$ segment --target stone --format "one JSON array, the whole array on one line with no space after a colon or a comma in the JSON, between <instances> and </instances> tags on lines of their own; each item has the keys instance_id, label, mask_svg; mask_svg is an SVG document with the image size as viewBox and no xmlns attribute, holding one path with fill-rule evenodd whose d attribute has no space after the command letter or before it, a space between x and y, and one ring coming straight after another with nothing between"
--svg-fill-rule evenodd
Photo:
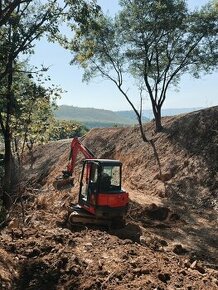
<instances>
[{"instance_id":1,"label":"stone","mask_svg":"<svg viewBox=\"0 0 218 290\"><path fill-rule=\"evenodd\" d=\"M176 244L175 246L174 244L173 252L178 255L183 255L187 253L188 252L187 249L186 249L180 244Z\"/></svg>"}]
</instances>

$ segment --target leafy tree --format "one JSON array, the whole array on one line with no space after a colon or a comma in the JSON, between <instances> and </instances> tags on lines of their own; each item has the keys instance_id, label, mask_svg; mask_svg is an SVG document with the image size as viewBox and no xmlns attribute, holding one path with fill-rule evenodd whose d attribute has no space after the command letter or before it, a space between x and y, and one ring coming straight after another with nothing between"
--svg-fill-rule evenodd
<instances>
[{"instance_id":1,"label":"leafy tree","mask_svg":"<svg viewBox=\"0 0 218 290\"><path fill-rule=\"evenodd\" d=\"M60 90L54 86L45 89L43 86L43 81L40 85L39 80L42 77L38 77L38 84L24 72L20 72L21 68L26 70L22 64L16 64L16 68L13 77L13 91L15 96L14 100L13 109L10 116L10 130L11 152L12 169L14 172L14 156L16 159L16 164L20 167L22 160L24 151L27 147L32 155L32 149L35 144L43 143L49 140L49 135L50 129L53 119L53 101L57 96ZM7 112L2 106L2 121L5 122L7 117ZM4 97L4 86L0 88L0 92ZM13 179L17 174L13 174ZM13 181L11 177L10 181Z\"/></svg>"},{"instance_id":2,"label":"leafy tree","mask_svg":"<svg viewBox=\"0 0 218 290\"><path fill-rule=\"evenodd\" d=\"M208 72L216 68L218 52L217 46L218 40L217 36L218 28L218 12L209 5L204 7L199 11L189 12L185 1L177 0L151 1L136 1L122 0L121 4L123 8L119 16L119 21L124 45L126 45L126 55L129 62L131 73L138 78L143 80L145 88L148 92L151 101L156 123L156 131L162 130L161 119L161 108L167 96L167 92L169 87L177 84L182 74L190 71L195 77L199 77L201 72Z\"/></svg>"},{"instance_id":3,"label":"leafy tree","mask_svg":"<svg viewBox=\"0 0 218 290\"><path fill-rule=\"evenodd\" d=\"M72 138L76 136L79 136L77 137L84 135L88 130L85 126L77 122L73 121L58 120L54 120L53 124L51 127L49 136L49 140L58 140Z\"/></svg>"},{"instance_id":4,"label":"leafy tree","mask_svg":"<svg viewBox=\"0 0 218 290\"><path fill-rule=\"evenodd\" d=\"M161 176L161 167L159 157L153 140L148 138L143 127L142 106L142 87L139 86L140 105L138 110L126 92L124 85L124 77L128 70L125 54L121 43L122 39L120 37L121 35L116 23L112 19L105 17L99 12L98 17L84 30L79 27L75 31L75 37L70 46L74 53L74 59L71 61L80 65L84 68L85 72L83 76L85 81L89 81L92 77L100 76L113 82L125 98L132 108L136 115L139 125L141 136L143 141L149 143L152 147L159 169Z\"/></svg>"},{"instance_id":5,"label":"leafy tree","mask_svg":"<svg viewBox=\"0 0 218 290\"><path fill-rule=\"evenodd\" d=\"M22 3L26 3L30 1L31 0L20 0L8 1L0 0L0 27L6 23L9 19L11 15L18 6Z\"/></svg>"},{"instance_id":6,"label":"leafy tree","mask_svg":"<svg viewBox=\"0 0 218 290\"><path fill-rule=\"evenodd\" d=\"M53 108L55 105L55 100L59 94L62 90L55 86L44 88L42 83L36 84L34 80L28 75L25 73L19 73L14 75L14 90L16 93L16 100L15 109L12 116L11 123L11 132L13 148L14 152L15 152L19 162L23 161L22 160L23 155L26 145L31 151L34 145L39 143L43 143L49 140L49 132L53 122Z\"/></svg>"},{"instance_id":7,"label":"leafy tree","mask_svg":"<svg viewBox=\"0 0 218 290\"><path fill-rule=\"evenodd\" d=\"M81 29L79 25L75 32L75 36L70 45L70 49L74 52L74 57L71 64L78 64L84 68L83 81L89 81L94 77L100 76L108 80L112 81L123 95L132 108L136 115L139 125L142 138L145 142L149 142L149 141L143 129L142 118L142 89L139 90L140 104L139 110L133 103L127 93L125 86L124 76L126 75L128 68L124 51L121 44L122 40L120 37L121 35L118 29L117 25L113 19L106 17L99 12L98 17L91 24L87 26L85 30Z\"/></svg>"},{"instance_id":8,"label":"leafy tree","mask_svg":"<svg viewBox=\"0 0 218 290\"><path fill-rule=\"evenodd\" d=\"M124 88L124 77L126 73L134 78L138 84L140 99L142 105L142 96L145 92L150 98L156 123L156 131L162 130L161 117L161 109L166 99L168 90L172 86L177 85L182 75L189 72L195 77L200 77L201 72L208 73L216 68L218 56L218 13L215 4L209 4L198 11L188 11L186 1L180 0L150 0L146 1L136 0L120 0L121 8L122 8L117 16L113 20L99 13L99 17L84 29L82 24L77 30L74 38L72 42L71 49L74 53L73 63L81 65L85 69L84 79L89 80L94 77L99 75L114 82L134 110L140 123L141 107L137 111Z\"/></svg>"},{"instance_id":9,"label":"leafy tree","mask_svg":"<svg viewBox=\"0 0 218 290\"><path fill-rule=\"evenodd\" d=\"M12 155L11 148L12 134L11 130L12 124L12 117L13 113L16 109L16 92L14 88L14 77L16 66L16 64L19 60L20 55L27 53L31 53L34 45L34 41L42 36L45 32L55 32L58 28L58 18L61 12L61 10L55 1L49 1L45 4L41 4L37 1L21 1L10 15L8 21L1 26L0 35L0 43L1 47L0 56L0 81L3 88L2 94L1 105L2 109L0 113L0 123L4 138L5 148L5 167L4 188L5 196L5 200L7 196L7 192L10 192L11 183ZM4 1L4 5L7 6L8 1Z\"/></svg>"},{"instance_id":10,"label":"leafy tree","mask_svg":"<svg viewBox=\"0 0 218 290\"><path fill-rule=\"evenodd\" d=\"M61 20L61 16L65 15L67 7L71 7L68 11L68 17L78 17L77 12L83 9L83 15L88 17L88 13L94 3L91 1L86 4L86 1L72 0L67 0L60 5L58 0L41 1L33 0L16 0L12 1L0 1L0 81L1 85L0 114L0 125L5 145L5 169L3 197L5 205L7 202L7 197L11 187L12 158L13 154L12 149L12 138L15 137L15 147L19 147L21 128L22 126L17 117L20 113L19 108L28 103L28 100L24 98L20 91L16 89L16 75L17 63L19 63L21 56L28 55L34 52L34 45L42 36L46 35L51 40L53 35L58 35L59 25ZM43 103L42 100L46 93L42 90L42 98L34 101L34 105L41 107L40 111L45 110L48 103L45 96ZM36 95L31 90L31 84L25 83L27 86L28 95L32 97ZM24 112L21 119L28 118L28 112ZM41 90L39 85L36 89L37 93ZM43 67L41 71L46 71ZM16 130L16 134L11 131ZM32 98L29 102L31 105ZM35 117L36 119L43 116ZM32 113L31 117L35 116ZM32 85L33 90L34 84Z\"/></svg>"}]
</instances>

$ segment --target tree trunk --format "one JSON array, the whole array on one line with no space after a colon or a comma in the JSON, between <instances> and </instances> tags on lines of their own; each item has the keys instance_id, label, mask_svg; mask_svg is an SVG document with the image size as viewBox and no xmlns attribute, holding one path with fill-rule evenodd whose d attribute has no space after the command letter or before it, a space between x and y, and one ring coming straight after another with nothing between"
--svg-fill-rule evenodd
<instances>
[{"instance_id":1,"label":"tree trunk","mask_svg":"<svg viewBox=\"0 0 218 290\"><path fill-rule=\"evenodd\" d=\"M5 153L4 166L5 172L3 182L3 202L5 207L8 208L10 207L10 200L11 182L11 171L12 167L11 148L11 143L10 132L8 131L6 132L5 133Z\"/></svg>"},{"instance_id":2,"label":"tree trunk","mask_svg":"<svg viewBox=\"0 0 218 290\"><path fill-rule=\"evenodd\" d=\"M164 129L163 128L161 120L161 113L160 109L156 112L155 119L155 130L156 132L160 132Z\"/></svg>"},{"instance_id":3,"label":"tree trunk","mask_svg":"<svg viewBox=\"0 0 218 290\"><path fill-rule=\"evenodd\" d=\"M7 111L6 118L4 135L5 151L5 171L3 183L3 201L6 208L9 208L10 206L11 197L10 196L11 192L11 188L12 182L11 183L12 171L11 173L12 167L12 162L11 141L11 116L13 104L12 105L13 97L12 89L13 77L13 56L12 51L10 54L9 52L8 63L8 67L7 88ZM10 26L9 35L9 41L11 44L11 28Z\"/></svg>"},{"instance_id":4,"label":"tree trunk","mask_svg":"<svg viewBox=\"0 0 218 290\"><path fill-rule=\"evenodd\" d=\"M164 129L163 128L161 120L161 106L159 106L155 103L154 99L152 103L152 108L155 119L155 132L160 132Z\"/></svg>"}]
</instances>

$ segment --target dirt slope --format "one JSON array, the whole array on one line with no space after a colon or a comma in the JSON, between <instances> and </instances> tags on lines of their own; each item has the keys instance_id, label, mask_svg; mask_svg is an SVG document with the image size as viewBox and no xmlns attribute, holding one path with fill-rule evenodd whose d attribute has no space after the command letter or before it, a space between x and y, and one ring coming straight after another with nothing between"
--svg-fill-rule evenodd
<instances>
[{"instance_id":1,"label":"dirt slope","mask_svg":"<svg viewBox=\"0 0 218 290\"><path fill-rule=\"evenodd\" d=\"M97 157L120 159L123 163L123 187L129 191L131 199L126 228L118 230L107 230L99 228L74 228L70 230L62 225L67 205L76 199L78 184L69 192L58 192L53 189L52 183L56 176L65 168L69 152L70 140L55 142L37 148L33 156L27 156L24 168L23 181L20 185L24 195L13 209L11 223L0 232L0 256L5 256L0 261L0 289L114 289L218 289L217 252L218 243L217 230L218 188L218 107L208 109L175 117L167 117L163 119L164 132L155 134L153 122L146 124L145 129L154 142L160 159L162 173L161 177L151 146L142 142L138 127L122 128L94 129L87 134L83 141ZM79 161L75 172L79 172Z\"/></svg>"}]
</instances>

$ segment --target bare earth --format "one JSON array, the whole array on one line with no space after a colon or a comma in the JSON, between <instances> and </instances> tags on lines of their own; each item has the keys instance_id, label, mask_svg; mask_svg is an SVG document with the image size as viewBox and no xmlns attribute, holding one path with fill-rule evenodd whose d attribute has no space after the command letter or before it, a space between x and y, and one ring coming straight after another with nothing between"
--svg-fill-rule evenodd
<instances>
[{"instance_id":1,"label":"bare earth","mask_svg":"<svg viewBox=\"0 0 218 290\"><path fill-rule=\"evenodd\" d=\"M175 117L167 117L163 119L164 131L155 135L153 122L146 124L145 129L154 142L160 159L162 175L160 175L157 163L150 145L143 143L138 127L97 129L91 130L85 137L83 141L96 157L118 159L123 162L123 186L129 193L131 201L125 227L121 229L114 229L82 227L67 228L64 223L67 208L77 197L79 175L82 157L79 158L76 170L76 186L71 190L59 192L53 188L52 183L66 166L70 147L70 139L54 142L38 147L32 157L27 154L22 173L22 182L15 188L22 194L10 215L10 221L0 232L0 289L36 290L95 289L123 289L183 290L218 289L218 231L217 227L218 207L218 106L208 109Z\"/></svg>"}]
</instances>

